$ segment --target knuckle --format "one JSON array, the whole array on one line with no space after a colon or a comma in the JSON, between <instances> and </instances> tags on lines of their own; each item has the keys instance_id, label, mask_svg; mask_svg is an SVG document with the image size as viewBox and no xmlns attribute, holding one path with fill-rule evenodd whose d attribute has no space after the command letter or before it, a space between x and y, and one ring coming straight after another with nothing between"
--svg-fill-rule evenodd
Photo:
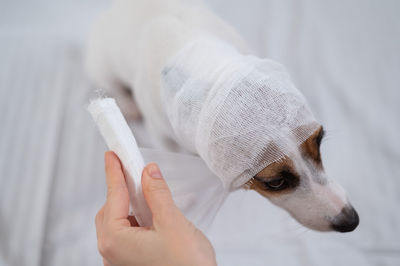
<instances>
[{"instance_id":1,"label":"knuckle","mask_svg":"<svg viewBox=\"0 0 400 266\"><path fill-rule=\"evenodd\" d=\"M107 198L111 198L111 197L120 193L123 192L127 191L127 187L125 185L121 184L120 185L116 185L110 186L107 187L107 192L106 196Z\"/></svg>"},{"instance_id":2,"label":"knuckle","mask_svg":"<svg viewBox=\"0 0 400 266\"><path fill-rule=\"evenodd\" d=\"M96 227L100 225L101 225L104 215L104 205L96 214L94 220Z\"/></svg>"},{"instance_id":3,"label":"knuckle","mask_svg":"<svg viewBox=\"0 0 400 266\"><path fill-rule=\"evenodd\" d=\"M98 223L100 219L100 211L98 212L97 213L95 217L95 223Z\"/></svg>"},{"instance_id":4,"label":"knuckle","mask_svg":"<svg viewBox=\"0 0 400 266\"><path fill-rule=\"evenodd\" d=\"M157 193L157 194L161 193L165 193L167 192L166 185L162 182L158 182L159 181L155 182L150 182L144 189L151 193Z\"/></svg>"},{"instance_id":5,"label":"knuckle","mask_svg":"<svg viewBox=\"0 0 400 266\"><path fill-rule=\"evenodd\" d=\"M113 193L113 191L112 187L108 187L107 190L107 194L106 195L107 199L111 197Z\"/></svg>"},{"instance_id":6,"label":"knuckle","mask_svg":"<svg viewBox=\"0 0 400 266\"><path fill-rule=\"evenodd\" d=\"M109 238L107 238L101 237L103 238L99 238L98 243L98 249L101 255L106 258L111 257L114 252L113 250L113 246L114 246L112 242Z\"/></svg>"}]
</instances>

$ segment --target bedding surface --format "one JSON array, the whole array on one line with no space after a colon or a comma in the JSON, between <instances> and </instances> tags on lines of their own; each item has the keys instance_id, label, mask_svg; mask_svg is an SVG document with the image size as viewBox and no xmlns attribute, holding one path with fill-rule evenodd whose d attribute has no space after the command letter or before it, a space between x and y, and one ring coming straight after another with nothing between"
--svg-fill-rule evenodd
<instances>
[{"instance_id":1,"label":"bedding surface","mask_svg":"<svg viewBox=\"0 0 400 266\"><path fill-rule=\"evenodd\" d=\"M305 95L315 115L324 125L328 135L322 147L324 165L328 174L343 185L361 218L360 226L355 232L347 234L312 232L299 225L283 211L252 191L238 191L230 194L207 233L216 250L219 265L287 265L300 266L361 265L365 266L400 265L400 140L397 135L400 130L400 74L400 19L398 15L400 2L393 0L380 1L254 0L248 1L208 0L212 9L236 27L249 41L258 55L268 57L284 64L298 87ZM89 99L99 95L85 77L82 65L85 39L96 16L109 5L110 1L78 0L0 1L0 265L101 265L101 258L97 251L94 216L105 200L105 190L103 156L106 146L86 110ZM130 124L141 147L152 147L152 143L141 124L137 122Z\"/></svg>"}]
</instances>

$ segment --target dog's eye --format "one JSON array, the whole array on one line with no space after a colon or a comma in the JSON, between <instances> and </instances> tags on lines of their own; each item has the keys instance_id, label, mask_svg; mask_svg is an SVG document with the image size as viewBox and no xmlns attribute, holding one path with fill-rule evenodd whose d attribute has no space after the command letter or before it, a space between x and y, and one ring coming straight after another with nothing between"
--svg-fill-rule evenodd
<instances>
[{"instance_id":1,"label":"dog's eye","mask_svg":"<svg viewBox=\"0 0 400 266\"><path fill-rule=\"evenodd\" d=\"M299 178L297 175L286 169L282 169L277 176L273 177L269 179L261 178L263 177L254 176L254 180L258 182L258 184L262 185L265 190L274 191L279 191L291 188L292 189L296 188L299 184Z\"/></svg>"},{"instance_id":2,"label":"dog's eye","mask_svg":"<svg viewBox=\"0 0 400 266\"><path fill-rule=\"evenodd\" d=\"M324 129L321 129L318 135L315 139L315 141L317 145L318 149L320 147L322 140L325 134L325 133Z\"/></svg>"},{"instance_id":3,"label":"dog's eye","mask_svg":"<svg viewBox=\"0 0 400 266\"><path fill-rule=\"evenodd\" d=\"M277 178L267 181L264 182L267 188L271 190L277 190L284 189L286 186L286 180L283 178Z\"/></svg>"}]
</instances>

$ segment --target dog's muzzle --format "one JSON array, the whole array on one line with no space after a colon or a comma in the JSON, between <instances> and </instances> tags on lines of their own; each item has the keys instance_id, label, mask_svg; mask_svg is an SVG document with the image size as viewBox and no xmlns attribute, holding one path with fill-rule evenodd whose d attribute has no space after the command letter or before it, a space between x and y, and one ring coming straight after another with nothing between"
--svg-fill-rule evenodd
<instances>
[{"instance_id":1,"label":"dog's muzzle","mask_svg":"<svg viewBox=\"0 0 400 266\"><path fill-rule=\"evenodd\" d=\"M331 221L331 228L336 231L341 232L350 232L356 229L356 228L359 224L359 217L357 213L354 208L350 205L346 205L342 210L341 213L334 217Z\"/></svg>"}]
</instances>

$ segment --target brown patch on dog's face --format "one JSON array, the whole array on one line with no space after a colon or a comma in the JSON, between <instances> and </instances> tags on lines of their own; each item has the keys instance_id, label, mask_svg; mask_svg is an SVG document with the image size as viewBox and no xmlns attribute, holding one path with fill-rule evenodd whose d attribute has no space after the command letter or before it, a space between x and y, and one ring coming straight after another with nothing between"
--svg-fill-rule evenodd
<instances>
[{"instance_id":1,"label":"brown patch on dog's face","mask_svg":"<svg viewBox=\"0 0 400 266\"><path fill-rule=\"evenodd\" d=\"M320 149L321 142L323 137L325 133L323 128L321 125L308 139L301 144L300 148L303 154L312 159L316 164L318 166L322 168L322 163Z\"/></svg>"},{"instance_id":2,"label":"brown patch on dog's face","mask_svg":"<svg viewBox=\"0 0 400 266\"><path fill-rule=\"evenodd\" d=\"M296 147L291 147L290 155L277 162L270 164L261 171L248 182L246 187L256 191L263 196L267 198L274 204L284 209L294 218L300 223L309 228L320 231L329 231L333 230L344 232L354 230L358 223L358 216L354 210L349 208L350 204L342 187L333 181L328 179L323 169L320 151L320 145L324 132L322 126L309 124L295 129L292 137L301 137L308 132L311 126L313 129L313 134L299 146L294 140L291 144L296 145ZM268 147L266 149L266 155L270 155ZM273 151L281 146L275 145Z\"/></svg>"},{"instance_id":3,"label":"brown patch on dog's face","mask_svg":"<svg viewBox=\"0 0 400 266\"><path fill-rule=\"evenodd\" d=\"M282 160L278 162L273 163L269 165L257 174L248 185L249 189L255 190L264 196L269 197L275 196L291 192L294 189L298 186L300 179L297 173L294 168L293 161L287 157Z\"/></svg>"},{"instance_id":4,"label":"brown patch on dog's face","mask_svg":"<svg viewBox=\"0 0 400 266\"><path fill-rule=\"evenodd\" d=\"M247 188L255 190L265 197L271 197L289 193L293 191L300 183L300 174L296 171L292 158L286 157L283 159L269 165L261 171L251 180L247 184ZM311 158L320 169L323 169L320 151L320 146L324 133L323 127L321 125L308 139L301 144L300 149L301 153L307 158Z\"/></svg>"}]
</instances>

